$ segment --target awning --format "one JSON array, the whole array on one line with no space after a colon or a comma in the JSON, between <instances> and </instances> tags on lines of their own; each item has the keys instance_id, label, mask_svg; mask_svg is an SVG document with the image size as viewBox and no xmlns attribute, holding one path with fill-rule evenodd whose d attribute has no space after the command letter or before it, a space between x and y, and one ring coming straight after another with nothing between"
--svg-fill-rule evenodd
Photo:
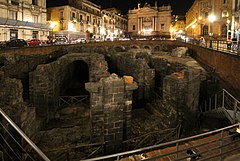
<instances>
[{"instance_id":1,"label":"awning","mask_svg":"<svg viewBox=\"0 0 240 161\"><path fill-rule=\"evenodd\" d=\"M37 29L52 30L49 24L37 23L36 23L25 21L16 20L3 18L0 17L0 25L8 25L9 27L30 28Z\"/></svg>"}]
</instances>

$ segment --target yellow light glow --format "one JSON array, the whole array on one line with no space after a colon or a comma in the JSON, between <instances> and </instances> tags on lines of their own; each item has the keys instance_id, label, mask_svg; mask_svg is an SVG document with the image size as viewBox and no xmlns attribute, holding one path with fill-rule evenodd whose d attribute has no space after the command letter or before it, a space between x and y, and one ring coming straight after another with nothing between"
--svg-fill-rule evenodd
<instances>
[{"instance_id":1,"label":"yellow light glow","mask_svg":"<svg viewBox=\"0 0 240 161\"><path fill-rule=\"evenodd\" d=\"M50 21L50 28L52 28L52 29L56 27L57 26L57 22L53 21Z\"/></svg>"},{"instance_id":2,"label":"yellow light glow","mask_svg":"<svg viewBox=\"0 0 240 161\"><path fill-rule=\"evenodd\" d=\"M68 31L72 31L75 32L76 30L76 29L73 23L71 22L69 22L68 25Z\"/></svg>"},{"instance_id":3,"label":"yellow light glow","mask_svg":"<svg viewBox=\"0 0 240 161\"><path fill-rule=\"evenodd\" d=\"M214 15L210 15L208 18L208 20L212 23L216 20L216 16Z\"/></svg>"},{"instance_id":4,"label":"yellow light glow","mask_svg":"<svg viewBox=\"0 0 240 161\"><path fill-rule=\"evenodd\" d=\"M100 34L103 34L101 35L106 34L106 31L104 27L101 27L100 30Z\"/></svg>"}]
</instances>

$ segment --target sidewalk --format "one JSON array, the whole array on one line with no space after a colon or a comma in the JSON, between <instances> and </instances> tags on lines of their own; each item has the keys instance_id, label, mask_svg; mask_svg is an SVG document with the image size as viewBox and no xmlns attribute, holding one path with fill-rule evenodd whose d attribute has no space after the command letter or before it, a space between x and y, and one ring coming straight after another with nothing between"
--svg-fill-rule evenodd
<instances>
[{"instance_id":1,"label":"sidewalk","mask_svg":"<svg viewBox=\"0 0 240 161\"><path fill-rule=\"evenodd\" d=\"M240 161L240 154L235 154L237 155L233 155L225 158L224 161Z\"/></svg>"}]
</instances>

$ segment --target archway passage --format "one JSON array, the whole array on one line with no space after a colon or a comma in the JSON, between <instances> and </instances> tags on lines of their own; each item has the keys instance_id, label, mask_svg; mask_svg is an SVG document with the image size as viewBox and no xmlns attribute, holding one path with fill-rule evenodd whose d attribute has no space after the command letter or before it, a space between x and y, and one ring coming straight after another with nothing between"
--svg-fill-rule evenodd
<instances>
[{"instance_id":1,"label":"archway passage","mask_svg":"<svg viewBox=\"0 0 240 161\"><path fill-rule=\"evenodd\" d=\"M79 60L77 60L67 66L66 72L64 77L60 94L62 95L69 96L84 95L89 94L85 89L85 83L88 82L89 82L89 71L88 64L83 61Z\"/></svg>"}]
</instances>

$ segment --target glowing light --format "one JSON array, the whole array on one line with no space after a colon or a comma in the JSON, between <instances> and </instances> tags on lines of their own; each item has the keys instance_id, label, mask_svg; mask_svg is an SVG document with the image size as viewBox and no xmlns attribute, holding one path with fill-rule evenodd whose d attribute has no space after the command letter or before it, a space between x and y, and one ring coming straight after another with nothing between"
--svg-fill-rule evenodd
<instances>
[{"instance_id":1,"label":"glowing light","mask_svg":"<svg viewBox=\"0 0 240 161\"><path fill-rule=\"evenodd\" d=\"M75 25L71 22L69 22L68 25L68 31L71 31L76 32L76 30Z\"/></svg>"},{"instance_id":2,"label":"glowing light","mask_svg":"<svg viewBox=\"0 0 240 161\"><path fill-rule=\"evenodd\" d=\"M212 23L216 20L216 16L214 15L210 15L208 18L208 20Z\"/></svg>"},{"instance_id":3,"label":"glowing light","mask_svg":"<svg viewBox=\"0 0 240 161\"><path fill-rule=\"evenodd\" d=\"M57 26L57 22L51 21L50 22L50 28L52 28L52 29L56 27Z\"/></svg>"},{"instance_id":4,"label":"glowing light","mask_svg":"<svg viewBox=\"0 0 240 161\"><path fill-rule=\"evenodd\" d=\"M192 26L193 30L196 26L194 23Z\"/></svg>"},{"instance_id":5,"label":"glowing light","mask_svg":"<svg viewBox=\"0 0 240 161\"><path fill-rule=\"evenodd\" d=\"M106 31L104 27L101 27L100 30L100 34L105 35L106 33Z\"/></svg>"}]
</instances>

